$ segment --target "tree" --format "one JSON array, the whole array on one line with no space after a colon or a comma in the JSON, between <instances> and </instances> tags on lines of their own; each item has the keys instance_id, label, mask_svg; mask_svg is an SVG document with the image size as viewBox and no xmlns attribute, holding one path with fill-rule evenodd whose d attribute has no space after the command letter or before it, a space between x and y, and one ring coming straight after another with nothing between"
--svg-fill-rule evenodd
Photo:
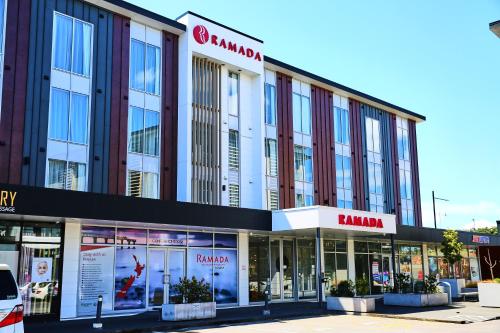
<instances>
[{"instance_id":1,"label":"tree","mask_svg":"<svg viewBox=\"0 0 500 333\"><path fill-rule=\"evenodd\" d=\"M494 260L492 261L489 248L488 249L488 259L485 255L484 258L486 263L489 267L490 269L491 279L493 280L495 279L493 271L493 268L497 265L498 261L496 260Z\"/></svg>"},{"instance_id":2,"label":"tree","mask_svg":"<svg viewBox=\"0 0 500 333\"><path fill-rule=\"evenodd\" d=\"M455 263L460 262L462 258L461 252L463 249L464 244L461 242L459 242L458 236L458 232L454 230L447 230L443 232L443 240L441 244L441 250L445 258L450 266L454 273L454 267Z\"/></svg>"},{"instance_id":3,"label":"tree","mask_svg":"<svg viewBox=\"0 0 500 333\"><path fill-rule=\"evenodd\" d=\"M481 227L477 228L473 228L469 231L476 233L489 234L493 235L497 235L497 227Z\"/></svg>"}]
</instances>

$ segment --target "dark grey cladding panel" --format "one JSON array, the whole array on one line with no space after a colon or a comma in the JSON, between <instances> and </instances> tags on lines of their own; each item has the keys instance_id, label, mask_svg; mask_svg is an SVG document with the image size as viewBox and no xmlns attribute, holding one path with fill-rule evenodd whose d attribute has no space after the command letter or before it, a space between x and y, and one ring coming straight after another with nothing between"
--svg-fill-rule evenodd
<instances>
[{"instance_id":1,"label":"dark grey cladding panel","mask_svg":"<svg viewBox=\"0 0 500 333\"><path fill-rule=\"evenodd\" d=\"M395 239L400 243L405 241L414 242L441 243L444 229L440 229L417 227L398 225L397 228L397 233ZM459 240L466 245L500 245L500 236L496 235L489 235L473 233L471 232L459 231ZM490 244L477 244L472 242L472 236L474 235L489 236Z\"/></svg>"},{"instance_id":2,"label":"dark grey cladding panel","mask_svg":"<svg viewBox=\"0 0 500 333\"><path fill-rule=\"evenodd\" d=\"M107 193L108 180L109 137L111 101L112 38L113 20L113 13L79 0L32 0L32 9L31 13L27 88L24 142L23 152L24 160L22 172L22 184L36 186L45 186L46 159L50 88L53 21L55 11L62 13L93 24L94 28L93 35L92 76L89 148L88 183L88 190L92 192Z\"/></svg>"},{"instance_id":3,"label":"dark grey cladding panel","mask_svg":"<svg viewBox=\"0 0 500 333\"><path fill-rule=\"evenodd\" d=\"M391 149L392 145L390 131L390 114L387 112L371 106L361 103L360 106L361 118L362 140L363 158L364 182L366 210L369 210L369 196L367 158L366 133L366 116L380 121L380 138L383 163L383 169L382 171L384 180L383 184L384 188L385 204L385 212L391 214L395 214L396 205L395 194L393 190L394 186L394 179L392 171L393 158Z\"/></svg>"}]
</instances>

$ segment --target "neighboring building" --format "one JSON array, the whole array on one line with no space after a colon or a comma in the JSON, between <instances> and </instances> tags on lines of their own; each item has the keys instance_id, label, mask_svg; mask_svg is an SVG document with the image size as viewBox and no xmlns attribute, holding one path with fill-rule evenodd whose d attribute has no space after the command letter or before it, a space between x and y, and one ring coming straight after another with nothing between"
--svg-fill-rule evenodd
<instances>
[{"instance_id":1,"label":"neighboring building","mask_svg":"<svg viewBox=\"0 0 500 333\"><path fill-rule=\"evenodd\" d=\"M496 36L500 38L500 20L497 21L493 22L492 21L489 25L490 29Z\"/></svg>"},{"instance_id":2,"label":"neighboring building","mask_svg":"<svg viewBox=\"0 0 500 333\"><path fill-rule=\"evenodd\" d=\"M248 306L264 301L264 289L270 284L272 302L317 300L341 280L366 278L374 295L391 285L393 271L409 274L415 283L428 274L451 274L438 247L442 231L422 228L416 127L425 117L264 55L263 41L188 11L175 21L119 0L0 1L4 26L1 36L2 101L0 115L0 260L12 266L22 288L26 316L50 316L63 319L89 316L95 313L97 295L103 295L104 314L133 313L150 310L176 297L171 287L182 276L203 278L210 283L217 306ZM459 234L466 247L462 264L457 266L456 274L475 281L480 278L476 239L469 233ZM489 244L500 244L500 237L489 236ZM329 280L324 286L319 281L323 273Z\"/></svg>"}]
</instances>

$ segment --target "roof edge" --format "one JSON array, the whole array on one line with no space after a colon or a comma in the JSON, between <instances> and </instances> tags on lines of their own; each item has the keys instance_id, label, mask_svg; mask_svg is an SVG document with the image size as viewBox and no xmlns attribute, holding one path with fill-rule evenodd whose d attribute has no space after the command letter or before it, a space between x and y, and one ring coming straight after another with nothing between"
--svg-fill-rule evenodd
<instances>
[{"instance_id":1,"label":"roof edge","mask_svg":"<svg viewBox=\"0 0 500 333\"><path fill-rule=\"evenodd\" d=\"M347 92L360 97L382 105L406 114L415 118L425 121L426 117L417 113L372 96L367 94L348 87L328 79L283 62L265 55L264 56L264 61L277 66L291 71L310 78L325 84Z\"/></svg>"},{"instance_id":2,"label":"roof edge","mask_svg":"<svg viewBox=\"0 0 500 333\"><path fill-rule=\"evenodd\" d=\"M169 25L174 28L180 30L184 32L186 31L186 26L181 23L151 11L133 4L129 2L122 0L104 0L104 2L117 6L146 17L164 24Z\"/></svg>"},{"instance_id":3,"label":"roof edge","mask_svg":"<svg viewBox=\"0 0 500 333\"><path fill-rule=\"evenodd\" d=\"M186 12L177 17L176 20L178 20L183 17L189 14L195 16L199 18L207 21L211 23L219 26L223 28L231 31L246 37L263 44L265 42L262 40L242 32L238 30L225 25L213 20L201 15L191 11L186 11Z\"/></svg>"}]
</instances>

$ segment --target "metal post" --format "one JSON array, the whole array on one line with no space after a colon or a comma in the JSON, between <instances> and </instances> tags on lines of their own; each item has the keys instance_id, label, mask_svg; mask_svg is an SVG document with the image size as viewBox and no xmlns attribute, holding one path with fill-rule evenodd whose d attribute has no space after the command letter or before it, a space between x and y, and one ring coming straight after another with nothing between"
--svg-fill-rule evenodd
<instances>
[{"instance_id":1,"label":"metal post","mask_svg":"<svg viewBox=\"0 0 500 333\"><path fill-rule=\"evenodd\" d=\"M271 282L270 278L267 278L267 284L264 292L265 296L265 306L263 311L263 315L266 316L270 316L269 301L269 299L271 292L270 293Z\"/></svg>"},{"instance_id":2,"label":"metal post","mask_svg":"<svg viewBox=\"0 0 500 333\"><path fill-rule=\"evenodd\" d=\"M101 321L102 307L103 298L101 294L100 296L99 294L98 299L96 313L96 319L94 323L93 324L93 328L96 329L102 329L103 326Z\"/></svg>"},{"instance_id":3,"label":"metal post","mask_svg":"<svg viewBox=\"0 0 500 333\"><path fill-rule=\"evenodd\" d=\"M322 293L323 285L323 279L321 267L321 233L320 228L317 228L316 233L316 246L317 258L316 263L317 261L317 266L316 270L317 278L318 284L317 282L318 290L318 295L320 308L324 307L323 306L323 297Z\"/></svg>"},{"instance_id":4,"label":"metal post","mask_svg":"<svg viewBox=\"0 0 500 333\"><path fill-rule=\"evenodd\" d=\"M437 229L436 215L435 204L435 194L433 189L432 194L433 209L434 225L435 229Z\"/></svg>"},{"instance_id":5,"label":"metal post","mask_svg":"<svg viewBox=\"0 0 500 333\"><path fill-rule=\"evenodd\" d=\"M394 234L391 234L390 236L391 248L391 252L392 270L392 277L391 281L394 288L395 285L395 280L396 266L395 253L396 255L395 247Z\"/></svg>"}]
</instances>

